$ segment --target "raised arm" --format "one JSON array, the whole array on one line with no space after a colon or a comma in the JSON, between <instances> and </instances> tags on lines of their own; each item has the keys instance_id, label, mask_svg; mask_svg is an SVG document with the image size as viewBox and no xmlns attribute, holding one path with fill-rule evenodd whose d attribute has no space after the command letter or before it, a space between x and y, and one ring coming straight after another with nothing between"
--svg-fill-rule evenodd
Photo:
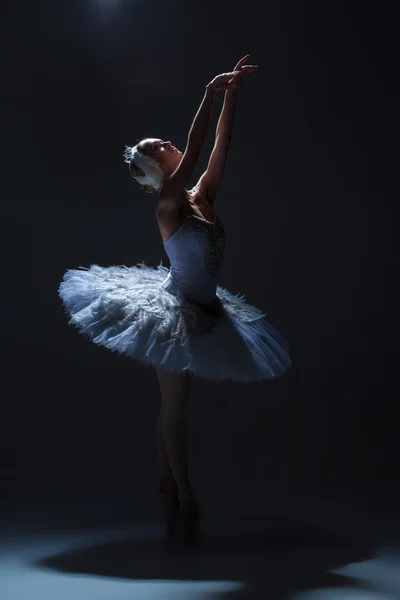
<instances>
[{"instance_id":1,"label":"raised arm","mask_svg":"<svg viewBox=\"0 0 400 600\"><path fill-rule=\"evenodd\" d=\"M212 80L206 87L204 97L196 114L188 135L187 144L182 158L177 168L163 186L162 195L164 199L176 199L180 197L193 172L205 139L207 135L215 93L222 90L226 90L238 86L235 80L236 73L231 72L219 75Z\"/></svg>"},{"instance_id":2,"label":"raised arm","mask_svg":"<svg viewBox=\"0 0 400 600\"><path fill-rule=\"evenodd\" d=\"M226 90L222 109L216 129L215 141L206 170L201 177L196 187L199 191L207 200L212 205L215 199L224 171L231 139L232 129L236 106L237 96L237 89ZM239 85L244 81L248 74L256 70L258 65L245 65L250 55L245 55L239 62L233 71L241 73L236 77Z\"/></svg>"},{"instance_id":3,"label":"raised arm","mask_svg":"<svg viewBox=\"0 0 400 600\"><path fill-rule=\"evenodd\" d=\"M162 195L168 198L178 198L181 194L192 174L208 131L214 98L215 94L215 90L207 86L200 106L196 114L188 135L186 147L182 158L178 167L170 177L163 187Z\"/></svg>"}]
</instances>

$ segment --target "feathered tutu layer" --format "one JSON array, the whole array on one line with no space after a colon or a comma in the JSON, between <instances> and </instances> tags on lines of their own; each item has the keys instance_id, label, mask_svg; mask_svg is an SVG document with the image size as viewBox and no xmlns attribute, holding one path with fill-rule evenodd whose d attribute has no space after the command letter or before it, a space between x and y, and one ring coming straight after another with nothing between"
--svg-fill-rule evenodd
<instances>
[{"instance_id":1,"label":"feathered tutu layer","mask_svg":"<svg viewBox=\"0 0 400 600\"><path fill-rule=\"evenodd\" d=\"M141 263L135 266L118 266L104 267L97 265L67 270L58 290L70 323L75 326L93 342L132 358L145 365L152 366L160 365L172 372L187 372L209 380L229 380L247 382L274 378L282 375L291 368L287 342L264 318L265 314L257 308L246 303L244 296L235 295L218 285L215 301L211 304L201 305L167 291L162 285L170 270L161 265L155 268Z\"/></svg>"}]
</instances>

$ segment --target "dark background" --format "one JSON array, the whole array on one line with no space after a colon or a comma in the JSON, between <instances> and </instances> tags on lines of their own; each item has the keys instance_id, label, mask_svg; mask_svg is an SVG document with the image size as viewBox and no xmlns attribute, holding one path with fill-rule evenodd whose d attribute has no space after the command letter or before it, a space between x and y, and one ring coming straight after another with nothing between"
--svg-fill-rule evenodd
<instances>
[{"instance_id":1,"label":"dark background","mask_svg":"<svg viewBox=\"0 0 400 600\"><path fill-rule=\"evenodd\" d=\"M246 52L260 68L240 90L226 174L215 205L229 235L219 283L267 312L269 321L290 341L294 370L281 380L251 384L215 383L198 380L190 397L191 476L199 496L210 507L252 513L259 499L296 495L385 510L400 497L397 370L398 302L395 291L398 275L394 213L399 201L396 116L398 110L395 18L389 7L339 2L219 2L70 0L63 3L4 4L2 127L4 278L3 366L5 370L1 420L2 502L5 511L26 512L37 506L101 506L111 520L127 504L134 518L156 517L148 501L156 488L158 473L154 430L160 402L155 371L90 343L67 323L57 291L65 269L94 264L168 264L154 214L155 197L143 193L129 175L121 153L143 136L167 138L182 150L206 84L218 73L230 70ZM218 94L208 137L192 185L206 167L223 95Z\"/></svg>"}]
</instances>

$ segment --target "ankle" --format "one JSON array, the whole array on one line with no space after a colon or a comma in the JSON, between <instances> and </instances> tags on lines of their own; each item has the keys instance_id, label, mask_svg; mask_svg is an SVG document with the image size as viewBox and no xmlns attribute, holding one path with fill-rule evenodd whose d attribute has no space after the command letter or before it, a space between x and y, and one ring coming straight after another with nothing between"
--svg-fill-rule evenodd
<instances>
[{"instance_id":1,"label":"ankle","mask_svg":"<svg viewBox=\"0 0 400 600\"><path fill-rule=\"evenodd\" d=\"M190 486L186 486L178 488L178 498L180 506L185 506L189 504L193 501L194 497L192 492Z\"/></svg>"}]
</instances>

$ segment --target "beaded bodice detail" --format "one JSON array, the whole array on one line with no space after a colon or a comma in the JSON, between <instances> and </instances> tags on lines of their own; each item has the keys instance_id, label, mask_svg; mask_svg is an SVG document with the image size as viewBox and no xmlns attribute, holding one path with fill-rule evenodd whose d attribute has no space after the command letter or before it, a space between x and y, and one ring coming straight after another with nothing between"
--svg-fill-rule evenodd
<instances>
[{"instance_id":1,"label":"beaded bodice detail","mask_svg":"<svg viewBox=\"0 0 400 600\"><path fill-rule=\"evenodd\" d=\"M216 279L223 257L226 239L226 233L220 219L217 215L214 222L210 222L194 214L190 214L184 220L178 229L163 243L171 264L169 275L162 285L174 294L178 292L188 298L201 303L211 302L216 296Z\"/></svg>"}]
</instances>

